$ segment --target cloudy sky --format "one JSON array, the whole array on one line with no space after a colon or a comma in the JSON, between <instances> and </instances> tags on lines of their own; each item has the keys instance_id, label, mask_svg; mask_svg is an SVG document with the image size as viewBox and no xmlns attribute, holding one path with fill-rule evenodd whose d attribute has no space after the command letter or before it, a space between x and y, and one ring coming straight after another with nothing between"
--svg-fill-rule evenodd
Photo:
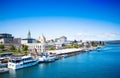
<instances>
[{"instance_id":1,"label":"cloudy sky","mask_svg":"<svg viewBox=\"0 0 120 78\"><path fill-rule=\"evenodd\" d=\"M49 39L50 39L62 36L67 36L69 40L77 39L78 40L120 40L120 9L119 11L120 5L119 7L120 3L119 0L0 0L0 33L9 33L13 35L15 37L19 37L23 38L27 37L27 34L30 29L33 38L37 38L42 34L44 34L48 40Z\"/></svg>"}]
</instances>

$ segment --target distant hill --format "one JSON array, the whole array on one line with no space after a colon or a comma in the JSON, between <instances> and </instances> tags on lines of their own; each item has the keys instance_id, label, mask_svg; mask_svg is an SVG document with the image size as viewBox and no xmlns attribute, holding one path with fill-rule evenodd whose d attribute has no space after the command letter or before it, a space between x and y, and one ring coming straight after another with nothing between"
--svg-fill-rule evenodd
<instances>
[{"instance_id":1,"label":"distant hill","mask_svg":"<svg viewBox=\"0 0 120 78\"><path fill-rule=\"evenodd\" d=\"M104 41L108 44L120 44L120 40L111 40L109 41Z\"/></svg>"}]
</instances>

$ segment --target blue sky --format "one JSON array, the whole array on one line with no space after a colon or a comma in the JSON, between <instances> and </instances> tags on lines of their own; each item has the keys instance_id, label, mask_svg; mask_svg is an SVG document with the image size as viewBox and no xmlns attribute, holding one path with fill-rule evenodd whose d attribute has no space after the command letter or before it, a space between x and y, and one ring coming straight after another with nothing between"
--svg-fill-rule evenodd
<instances>
[{"instance_id":1,"label":"blue sky","mask_svg":"<svg viewBox=\"0 0 120 78\"><path fill-rule=\"evenodd\" d=\"M0 33L10 33L14 35L12 36L25 38L29 30L30 30L33 38L38 38L42 33L47 37L45 38L50 39L62 36L64 35L68 37L69 40L75 39L80 40L116 40L120 39L120 1L118 0L0 0Z\"/></svg>"}]
</instances>

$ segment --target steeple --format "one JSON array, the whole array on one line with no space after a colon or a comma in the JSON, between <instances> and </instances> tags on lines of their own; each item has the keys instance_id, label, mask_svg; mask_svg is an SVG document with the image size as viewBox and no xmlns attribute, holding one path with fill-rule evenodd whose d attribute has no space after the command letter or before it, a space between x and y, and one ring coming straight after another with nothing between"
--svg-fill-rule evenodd
<instances>
[{"instance_id":1,"label":"steeple","mask_svg":"<svg viewBox=\"0 0 120 78\"><path fill-rule=\"evenodd\" d=\"M28 38L31 38L31 34L29 29L28 36Z\"/></svg>"}]
</instances>

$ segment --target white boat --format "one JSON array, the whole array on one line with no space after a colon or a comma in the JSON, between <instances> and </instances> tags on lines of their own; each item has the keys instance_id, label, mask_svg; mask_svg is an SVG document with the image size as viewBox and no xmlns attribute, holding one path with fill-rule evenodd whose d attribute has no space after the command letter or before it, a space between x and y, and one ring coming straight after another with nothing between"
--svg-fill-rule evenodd
<instances>
[{"instance_id":1,"label":"white boat","mask_svg":"<svg viewBox=\"0 0 120 78\"><path fill-rule=\"evenodd\" d=\"M58 59L57 56L49 55L41 55L43 56L39 56L39 62L52 62Z\"/></svg>"},{"instance_id":2,"label":"white boat","mask_svg":"<svg viewBox=\"0 0 120 78\"><path fill-rule=\"evenodd\" d=\"M69 57L67 56L69 55L65 54L61 56L64 58Z\"/></svg>"},{"instance_id":3,"label":"white boat","mask_svg":"<svg viewBox=\"0 0 120 78\"><path fill-rule=\"evenodd\" d=\"M39 60L36 58L34 58L30 55L26 56L19 57L13 58L11 58L8 63L8 68L13 69L18 69L31 66L38 64Z\"/></svg>"},{"instance_id":4,"label":"white boat","mask_svg":"<svg viewBox=\"0 0 120 78\"><path fill-rule=\"evenodd\" d=\"M0 62L0 73L10 72L9 71L8 67L7 69L7 64L1 64Z\"/></svg>"},{"instance_id":5,"label":"white boat","mask_svg":"<svg viewBox=\"0 0 120 78\"><path fill-rule=\"evenodd\" d=\"M54 62L57 58L57 56L49 55L50 56L46 56L45 61L46 62Z\"/></svg>"},{"instance_id":6,"label":"white boat","mask_svg":"<svg viewBox=\"0 0 120 78\"><path fill-rule=\"evenodd\" d=\"M47 57L43 56L38 56L39 62L40 63L41 63L45 62L45 58Z\"/></svg>"}]
</instances>

